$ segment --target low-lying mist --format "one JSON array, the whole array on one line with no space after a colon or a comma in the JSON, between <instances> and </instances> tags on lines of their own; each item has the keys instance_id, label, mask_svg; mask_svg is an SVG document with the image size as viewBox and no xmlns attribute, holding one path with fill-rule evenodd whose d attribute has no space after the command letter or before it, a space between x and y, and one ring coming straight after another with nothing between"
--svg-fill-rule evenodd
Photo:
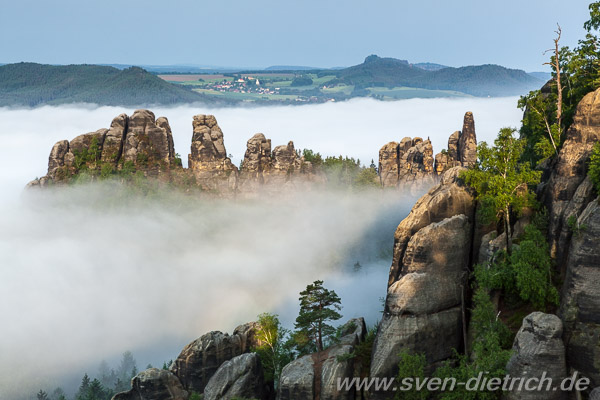
<instances>
[{"instance_id":1,"label":"low-lying mist","mask_svg":"<svg viewBox=\"0 0 600 400\"><path fill-rule=\"evenodd\" d=\"M185 344L211 329L231 332L236 325L252 320L261 312L278 312L288 327L292 327L296 315L298 293L310 282L321 278L342 297L344 319L365 315L371 324L376 322L381 306L378 299L385 294L394 228L409 209L414 199L403 198L396 192L327 193L297 194L267 200L239 201L196 199L174 192L143 197L115 183L99 184L31 191L23 195L21 205L4 207L0 223L5 228L0 235L0 313L3 317L0 375L0 388L11 390L27 387L36 392L36 385L49 389L47 381L72 372L94 374L99 361L116 357L126 350L132 350L142 366L150 362L156 365L175 357Z\"/></svg>"},{"instance_id":2,"label":"low-lying mist","mask_svg":"<svg viewBox=\"0 0 600 400\"><path fill-rule=\"evenodd\" d=\"M85 371L94 376L101 360L115 361L126 349L134 352L140 368L175 358L184 345L210 330L230 331L237 325L254 319L260 312L277 312L286 326L291 328L297 312L298 293L309 283L320 278L342 298L344 320L363 315L371 325L379 318L390 263L394 229L416 201L397 192L356 192L288 193L286 197L244 201L200 199L174 192L141 196L113 182L24 192L25 183L46 173L49 148L57 141L108 126L115 115L134 110L114 107L67 106L30 109L0 108L0 312L0 399L28 398L40 389L48 390L77 382ZM247 139L262 131L276 146L293 139L297 148L311 148L325 155L349 155L369 164L383 144L407 136L431 137L436 153L446 146L448 135L461 128L464 111L473 111L479 140L492 140L501 126L517 126L521 116L514 98L496 99L418 99L385 103L366 99L310 106L222 109L195 107L152 108L156 115L169 118L177 150L186 162L192 133L192 116L200 113L215 114L225 134L225 144L237 165L244 152Z\"/></svg>"}]
</instances>

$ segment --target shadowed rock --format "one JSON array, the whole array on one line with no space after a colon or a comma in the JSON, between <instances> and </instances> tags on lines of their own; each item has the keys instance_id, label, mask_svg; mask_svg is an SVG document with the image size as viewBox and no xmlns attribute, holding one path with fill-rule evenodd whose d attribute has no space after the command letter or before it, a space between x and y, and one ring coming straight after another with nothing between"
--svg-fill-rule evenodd
<instances>
[{"instance_id":1,"label":"shadowed rock","mask_svg":"<svg viewBox=\"0 0 600 400\"><path fill-rule=\"evenodd\" d=\"M132 387L129 391L116 394L111 400L188 400L188 392L185 391L176 376L169 371L155 368L151 368L140 373L133 378L131 382Z\"/></svg>"},{"instance_id":2,"label":"shadowed rock","mask_svg":"<svg viewBox=\"0 0 600 400\"><path fill-rule=\"evenodd\" d=\"M257 399L262 399L264 395L264 388L263 371L258 354L254 353L246 353L224 362L210 379L204 390L204 400L229 400L234 398Z\"/></svg>"},{"instance_id":3,"label":"shadowed rock","mask_svg":"<svg viewBox=\"0 0 600 400\"><path fill-rule=\"evenodd\" d=\"M522 325L514 340L513 353L506 367L507 375L526 379L535 377L541 379L545 372L545 377L552 379L551 387L556 385L567 376L565 353L565 348L562 340L563 326L561 321L556 315L539 312L534 312L523 319ZM520 391L516 389L507 393L504 398L511 400L516 399L539 399L558 400L567 398L567 393L562 391L545 390L547 385L543 385L543 390L524 390Z\"/></svg>"}]
</instances>

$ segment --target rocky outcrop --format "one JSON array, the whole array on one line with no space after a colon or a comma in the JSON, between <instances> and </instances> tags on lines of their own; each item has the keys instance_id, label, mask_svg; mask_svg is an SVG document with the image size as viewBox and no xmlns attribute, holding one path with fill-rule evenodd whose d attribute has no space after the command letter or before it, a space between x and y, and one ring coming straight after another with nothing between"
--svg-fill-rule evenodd
<instances>
[{"instance_id":1,"label":"rocky outcrop","mask_svg":"<svg viewBox=\"0 0 600 400\"><path fill-rule=\"evenodd\" d=\"M579 231L571 240L566 267L567 273L563 288L560 314L564 323L565 335L565 342L569 367L578 371L583 375L591 379L594 386L600 385L600 248L597 241L600 236L600 205L597 200L590 202L577 220Z\"/></svg>"},{"instance_id":2,"label":"rocky outcrop","mask_svg":"<svg viewBox=\"0 0 600 400\"><path fill-rule=\"evenodd\" d=\"M380 149L379 156L379 166L380 182L383 187L395 187L400 186L404 187L408 184L429 184L433 183L433 149L430 140L423 141L423 139L417 137L413 139L406 137L399 143L395 142L391 142L385 145Z\"/></svg>"},{"instance_id":3,"label":"rocky outcrop","mask_svg":"<svg viewBox=\"0 0 600 400\"><path fill-rule=\"evenodd\" d=\"M514 340L513 353L506 369L508 375L525 379L532 378L547 378L552 379L552 386L548 391L547 385L543 385L543 390L530 391L524 390L520 391L516 388L505 395L505 399L545 399L552 400L567 399L566 392L551 390L554 386L567 376L565 349L562 338L563 328L562 322L556 315L539 312L534 312L523 319L522 325Z\"/></svg>"},{"instance_id":4,"label":"rocky outcrop","mask_svg":"<svg viewBox=\"0 0 600 400\"><path fill-rule=\"evenodd\" d=\"M174 160L175 156L173 140L171 130L168 121L165 117L161 117L157 120L152 112L148 110L138 110L128 119L127 131L123 145L123 154L122 159L124 163L128 162L138 167L145 168L149 168L161 166L166 167L171 166Z\"/></svg>"},{"instance_id":5,"label":"rocky outcrop","mask_svg":"<svg viewBox=\"0 0 600 400\"><path fill-rule=\"evenodd\" d=\"M324 183L326 179L323 175L316 173L313 169L312 164L297 153L292 140L286 145L277 146L271 151L271 140L266 138L262 133L258 133L248 140L247 147L240 169L237 188L239 193L244 196L254 196L261 193L268 194L276 193L291 189L307 189L309 185Z\"/></svg>"},{"instance_id":6,"label":"rocky outcrop","mask_svg":"<svg viewBox=\"0 0 600 400\"><path fill-rule=\"evenodd\" d=\"M551 254L556 260L558 265L563 267L561 273L565 275L564 263L567 257L568 244L571 236L567 222L570 216L578 216L592 199L592 186L586 178L587 164L594 144L600 142L600 89L586 95L577 106L573 122L567 132L566 137L557 159L550 165L551 171L548 182L540 186L541 197L549 212L549 235Z\"/></svg>"},{"instance_id":7,"label":"rocky outcrop","mask_svg":"<svg viewBox=\"0 0 600 400\"><path fill-rule=\"evenodd\" d=\"M458 159L463 167L468 167L474 165L477 159L477 142L475 130L474 120L472 112L466 112L463 121L463 129L459 134L457 151L458 155Z\"/></svg>"},{"instance_id":8,"label":"rocky outcrop","mask_svg":"<svg viewBox=\"0 0 600 400\"><path fill-rule=\"evenodd\" d=\"M175 375L168 371L155 368L151 368L140 373L133 378L131 382L132 387L129 391L116 394L111 400L188 400L188 392L184 390L180 382Z\"/></svg>"},{"instance_id":9,"label":"rocky outcrop","mask_svg":"<svg viewBox=\"0 0 600 400\"><path fill-rule=\"evenodd\" d=\"M464 117L462 131L456 131L449 137L448 142L447 150L437 154L436 153L434 171L438 175L449 169L458 166L469 167L475 164L477 159L477 142L475 130L474 120L472 112L467 112Z\"/></svg>"},{"instance_id":10,"label":"rocky outcrop","mask_svg":"<svg viewBox=\"0 0 600 400\"><path fill-rule=\"evenodd\" d=\"M66 181L83 170L94 171L99 174L125 168L138 170L151 175L156 176L178 166L176 160L173 140L171 130L167 119L163 117L156 119L153 113L148 110L136 110L130 118L125 114L121 114L112 121L110 129L100 129L96 131L80 135L70 141L62 140L53 145L49 158L47 175L30 183L29 186L44 186L51 182L59 182Z\"/></svg>"},{"instance_id":11,"label":"rocky outcrop","mask_svg":"<svg viewBox=\"0 0 600 400\"><path fill-rule=\"evenodd\" d=\"M399 225L395 234L393 260L390 272L384 313L373 346L370 377L390 378L396 376L398 368L398 355L403 348L425 354L428 364L432 367L452 356L452 350L463 347L461 302L463 286L466 285L467 271L473 247L472 239L475 220L475 203L471 193L461 185L458 177L463 168L455 167L442 174L440 183L419 199L409 214ZM385 398L385 393L372 392L372 398Z\"/></svg>"},{"instance_id":12,"label":"rocky outcrop","mask_svg":"<svg viewBox=\"0 0 600 400\"><path fill-rule=\"evenodd\" d=\"M434 187L417 201L409 214L398 226L395 232L392 264L389 277L388 286L392 284L399 279L403 266L403 259L409 240L421 229L432 223L439 222L446 218L462 214L468 216L471 220L474 216L475 204L473 196L466 188L459 183L458 176L463 169L460 167L456 167L442 174L440 183Z\"/></svg>"},{"instance_id":13,"label":"rocky outcrop","mask_svg":"<svg viewBox=\"0 0 600 400\"><path fill-rule=\"evenodd\" d=\"M210 332L193 341L185 347L171 366L171 370L179 379L186 390L202 393L205 387L211 378L223 363L235 357L247 352L256 345L255 332L255 324L251 323L239 327L235 329L233 334L231 335L217 331Z\"/></svg>"},{"instance_id":14,"label":"rocky outcrop","mask_svg":"<svg viewBox=\"0 0 600 400\"><path fill-rule=\"evenodd\" d=\"M372 355L371 370L371 377L392 377L397 375L398 355L403 348L425 354L429 365L432 365L451 357L453 349L461 349L462 339L461 294L466 281L471 245L472 226L471 217L461 214L425 226L412 235L406 246L402 260L402 265L399 278L393 282L388 289L385 310L375 341Z\"/></svg>"},{"instance_id":15,"label":"rocky outcrop","mask_svg":"<svg viewBox=\"0 0 600 400\"><path fill-rule=\"evenodd\" d=\"M475 164L477 157L477 144L473 114L468 111L464 117L462 131L456 131L448 138L448 149L433 156L433 148L429 139L424 141L418 137L413 139L406 137L399 142L389 142L379 150L379 170L380 182L383 187L415 187L434 184L434 178L442 175L445 171L458 166L468 167Z\"/></svg>"},{"instance_id":16,"label":"rocky outcrop","mask_svg":"<svg viewBox=\"0 0 600 400\"><path fill-rule=\"evenodd\" d=\"M226 151L224 143L223 133L213 115L195 115L193 121L193 132L191 148L191 152L188 156L188 165L197 182L203 189L221 192L227 192L236 190L237 178L237 168L232 163Z\"/></svg>"},{"instance_id":17,"label":"rocky outcrop","mask_svg":"<svg viewBox=\"0 0 600 400\"><path fill-rule=\"evenodd\" d=\"M338 391L337 384L338 379L350 378L360 375L360 367L354 360L352 356L355 346L364 340L366 332L366 327L363 317L348 321L342 328L342 336L338 344L332 346L322 352L304 356L297 359L286 365L282 370L278 395L278 400L301 400L318 398L322 400L354 400L357 394L354 389Z\"/></svg>"},{"instance_id":18,"label":"rocky outcrop","mask_svg":"<svg viewBox=\"0 0 600 400\"><path fill-rule=\"evenodd\" d=\"M210 379L204 390L204 400L228 400L236 398L255 399L263 399L265 393L263 371L258 354L254 353L246 353L224 362Z\"/></svg>"}]
</instances>

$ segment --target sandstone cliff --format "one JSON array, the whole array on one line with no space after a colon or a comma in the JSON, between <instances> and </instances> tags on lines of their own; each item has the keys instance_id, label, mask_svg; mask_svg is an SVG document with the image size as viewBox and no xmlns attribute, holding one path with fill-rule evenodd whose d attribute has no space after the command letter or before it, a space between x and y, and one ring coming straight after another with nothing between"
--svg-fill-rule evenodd
<instances>
[{"instance_id":1,"label":"sandstone cliff","mask_svg":"<svg viewBox=\"0 0 600 400\"><path fill-rule=\"evenodd\" d=\"M474 121L472 112L467 112L464 117L462 131L456 131L448 138L448 149L433 156L433 148L429 139L425 140L418 137L413 139L406 137L399 142L389 142L379 150L379 174L382 187L399 187L411 189L416 193L421 187L430 187L441 174L447 170L457 166L469 167L475 164L477 157L477 142Z\"/></svg>"}]
</instances>

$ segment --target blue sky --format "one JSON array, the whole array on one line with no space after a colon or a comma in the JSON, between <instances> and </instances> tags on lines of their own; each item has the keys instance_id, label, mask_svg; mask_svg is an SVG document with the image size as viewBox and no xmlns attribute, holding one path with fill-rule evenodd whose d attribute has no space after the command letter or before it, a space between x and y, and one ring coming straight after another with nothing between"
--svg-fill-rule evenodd
<instances>
[{"instance_id":1,"label":"blue sky","mask_svg":"<svg viewBox=\"0 0 600 400\"><path fill-rule=\"evenodd\" d=\"M412 62L434 62L452 66L492 63L531 71L548 70L542 65L546 60L543 51L551 47L557 21L563 29L563 44L571 46L584 36L583 23L588 17L588 0L424 0L420 1L388 0L293 0L217 0L213 1L187 0L156 1L151 0L0 0L0 63L26 61L61 64L78 63L111 63L168 65L179 64L247 67L266 67L272 65L347 66L359 63L369 54L407 59Z\"/></svg>"}]
</instances>

